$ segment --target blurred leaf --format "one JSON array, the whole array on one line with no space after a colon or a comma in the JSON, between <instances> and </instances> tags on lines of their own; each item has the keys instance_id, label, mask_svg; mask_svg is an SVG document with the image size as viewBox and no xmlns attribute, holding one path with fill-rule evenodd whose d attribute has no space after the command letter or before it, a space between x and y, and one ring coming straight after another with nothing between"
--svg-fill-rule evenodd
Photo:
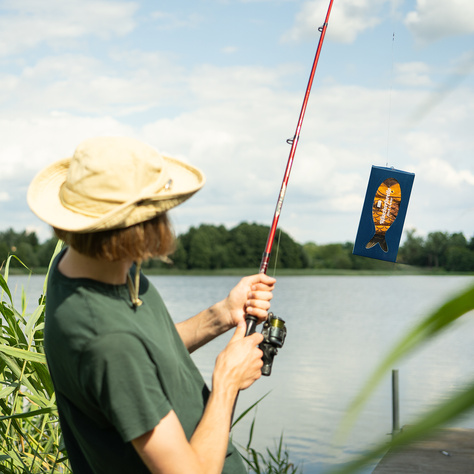
<instances>
[{"instance_id":1,"label":"blurred leaf","mask_svg":"<svg viewBox=\"0 0 474 474\"><path fill-rule=\"evenodd\" d=\"M3 299L3 292L5 292L8 296L10 300L11 304L12 302L12 296L9 288L6 281L2 275L0 273L0 285L2 289L2 294L0 300L1 302Z\"/></svg>"},{"instance_id":2,"label":"blurred leaf","mask_svg":"<svg viewBox=\"0 0 474 474\"><path fill-rule=\"evenodd\" d=\"M457 296L448 301L413 328L407 335L402 338L381 362L360 392L347 411L342 424L342 431L347 432L353 424L363 406L386 373L391 370L393 366L397 361L411 352L419 348L448 327L451 323L470 311L474 309L474 285Z\"/></svg>"},{"instance_id":3,"label":"blurred leaf","mask_svg":"<svg viewBox=\"0 0 474 474\"><path fill-rule=\"evenodd\" d=\"M421 439L433 433L435 429L446 425L447 422L453 420L474 407L474 382L459 393L453 396L448 400L435 408L395 436L390 443L382 442L363 456L346 465L342 468L338 468L336 472L339 474L351 473L355 472L370 462L384 455L387 451L404 446Z\"/></svg>"}]
</instances>

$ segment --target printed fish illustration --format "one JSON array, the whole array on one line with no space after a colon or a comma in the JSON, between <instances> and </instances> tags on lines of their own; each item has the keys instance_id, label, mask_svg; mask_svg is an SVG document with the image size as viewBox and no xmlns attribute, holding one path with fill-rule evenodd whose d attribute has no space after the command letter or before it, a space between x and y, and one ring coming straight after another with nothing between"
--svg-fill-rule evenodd
<instances>
[{"instance_id":1,"label":"printed fish illustration","mask_svg":"<svg viewBox=\"0 0 474 474\"><path fill-rule=\"evenodd\" d=\"M366 245L367 250L379 244L384 252L388 252L388 246L385 237L386 233L396 219L399 211L401 200L401 188L399 182L393 178L389 178L382 182L376 192L372 208L373 221L375 226L375 234Z\"/></svg>"}]
</instances>

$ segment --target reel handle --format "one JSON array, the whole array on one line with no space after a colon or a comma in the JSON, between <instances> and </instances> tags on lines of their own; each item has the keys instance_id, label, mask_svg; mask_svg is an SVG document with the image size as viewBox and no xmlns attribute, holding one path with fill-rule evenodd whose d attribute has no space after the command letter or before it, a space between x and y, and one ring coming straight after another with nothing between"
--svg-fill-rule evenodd
<instances>
[{"instance_id":1,"label":"reel handle","mask_svg":"<svg viewBox=\"0 0 474 474\"><path fill-rule=\"evenodd\" d=\"M247 327L245 336L248 336L256 332L257 323L258 321L257 317L249 315L246 315L246 321Z\"/></svg>"}]
</instances>

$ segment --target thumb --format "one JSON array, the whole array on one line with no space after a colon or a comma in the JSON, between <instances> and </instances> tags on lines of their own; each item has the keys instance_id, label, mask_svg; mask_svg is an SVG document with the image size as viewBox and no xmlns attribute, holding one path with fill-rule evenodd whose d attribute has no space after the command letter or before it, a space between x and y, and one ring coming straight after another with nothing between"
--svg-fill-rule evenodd
<instances>
[{"instance_id":1,"label":"thumb","mask_svg":"<svg viewBox=\"0 0 474 474\"><path fill-rule=\"evenodd\" d=\"M236 327L236 329L231 339L231 341L242 339L245 337L246 329L246 322L244 321L240 321Z\"/></svg>"}]
</instances>

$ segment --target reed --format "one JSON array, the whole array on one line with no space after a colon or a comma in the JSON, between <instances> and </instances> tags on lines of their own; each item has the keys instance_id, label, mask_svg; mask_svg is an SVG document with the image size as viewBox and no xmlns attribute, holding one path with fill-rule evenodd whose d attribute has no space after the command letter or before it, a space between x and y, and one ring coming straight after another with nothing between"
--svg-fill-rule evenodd
<instances>
[{"instance_id":1,"label":"reed","mask_svg":"<svg viewBox=\"0 0 474 474\"><path fill-rule=\"evenodd\" d=\"M8 278L11 260L15 259L23 265L21 261L13 256L9 256L5 264L4 276L0 275L0 285L1 289L0 306L1 325L0 332L0 455L1 473L71 473L62 441L54 390L50 375L47 368L43 345L44 316L46 279L43 294L39 298L37 307L31 313L27 311L25 291L21 291L21 308L17 309L14 304L11 292L8 286Z\"/></svg>"}]
</instances>

